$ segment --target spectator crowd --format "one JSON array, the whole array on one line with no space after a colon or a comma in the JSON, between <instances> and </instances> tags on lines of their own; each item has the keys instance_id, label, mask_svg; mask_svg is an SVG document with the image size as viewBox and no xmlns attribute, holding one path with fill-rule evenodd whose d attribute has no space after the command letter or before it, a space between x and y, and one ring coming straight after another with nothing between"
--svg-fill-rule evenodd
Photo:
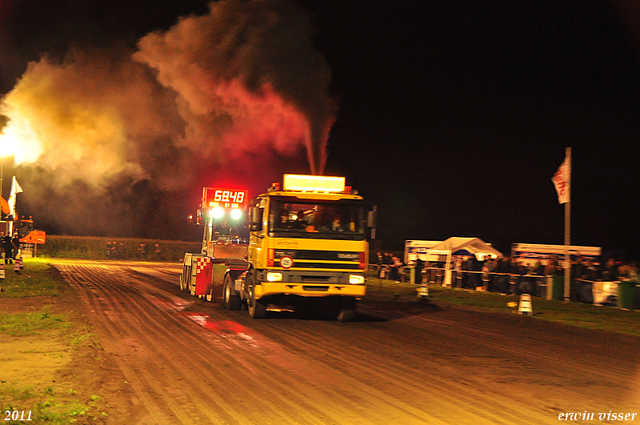
<instances>
[{"instance_id":1,"label":"spectator crowd","mask_svg":"<svg viewBox=\"0 0 640 425\"><path fill-rule=\"evenodd\" d=\"M544 263L540 260L530 263L511 257L492 258L488 256L479 261L473 254L465 256L453 256L451 266L452 274L451 287L499 292L506 294L518 294L526 293L542 297L546 296L547 281L555 276L564 276L563 263L554 255ZM616 282L621 281L638 282L638 268L636 262L622 263L610 257L604 265L587 258L579 257L571 262L571 300L590 302L586 286L598 282ZM414 266L414 283L419 283L425 278L429 283L444 284L445 263L441 262L424 262L418 259L406 264L390 252L378 252L375 267L378 271L378 277L397 281L410 281L409 272Z\"/></svg>"}]
</instances>

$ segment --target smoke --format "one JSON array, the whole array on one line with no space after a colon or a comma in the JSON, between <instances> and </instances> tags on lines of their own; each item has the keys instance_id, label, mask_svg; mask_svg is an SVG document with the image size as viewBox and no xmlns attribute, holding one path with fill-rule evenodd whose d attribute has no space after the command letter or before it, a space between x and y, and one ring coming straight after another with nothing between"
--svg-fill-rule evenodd
<instances>
[{"instance_id":1,"label":"smoke","mask_svg":"<svg viewBox=\"0 0 640 425\"><path fill-rule=\"evenodd\" d=\"M226 1L211 4L209 15L185 18L168 31L149 34L139 42L139 50L133 57L157 70L160 83L178 93L178 110L188 126L181 144L201 151L235 157L245 151L251 151L261 145L270 144L280 153L291 153L299 143L306 145L311 173L322 173L326 160L326 144L334 113L332 102L326 95L331 73L321 55L314 51L311 41L311 24L302 9L289 0L272 1Z\"/></svg>"},{"instance_id":2,"label":"smoke","mask_svg":"<svg viewBox=\"0 0 640 425\"><path fill-rule=\"evenodd\" d=\"M22 166L24 178L43 192L31 197L31 205L41 209L53 193L65 198L66 212L77 211L73 223L58 214L56 218L67 233L74 233L74 225L97 232L106 232L94 224L100 218L139 213L130 204L143 190L145 197L162 198L160 190L175 193L184 188L209 185L216 173L226 175L246 164L252 168L247 174L254 178L262 173L271 182L275 164L282 165L282 158L298 158L301 148L306 150L311 173L322 173L326 159L326 144L336 109L328 93L330 71L324 59L312 46L312 25L302 8L289 0L229 0L211 3L208 15L181 17L176 25L165 32L153 32L139 40L136 52L126 48L72 50L63 60L47 57L31 63L12 91L1 100L0 113L9 119L0 133L0 148ZM81 212L81 205L91 200L94 204L93 211ZM199 181L204 174L210 177L208 182Z\"/></svg>"},{"instance_id":3,"label":"smoke","mask_svg":"<svg viewBox=\"0 0 640 425\"><path fill-rule=\"evenodd\" d=\"M29 65L26 72L15 87L3 100L2 111L10 119L2 137L5 148L14 155L16 163L32 163L55 174L54 187L65 188L80 180L95 189L102 189L110 185L113 179L125 175L140 179L150 177L144 168L146 148L156 140L177 137L180 119L171 115L173 96L163 91L153 79L148 69L124 57L121 52L72 52L63 63L58 64L47 58Z\"/></svg>"}]
</instances>

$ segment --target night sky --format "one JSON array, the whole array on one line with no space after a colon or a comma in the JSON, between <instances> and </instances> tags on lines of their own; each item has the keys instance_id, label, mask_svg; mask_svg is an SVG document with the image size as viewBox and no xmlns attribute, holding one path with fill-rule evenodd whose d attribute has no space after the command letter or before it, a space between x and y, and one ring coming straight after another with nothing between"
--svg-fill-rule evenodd
<instances>
[{"instance_id":1,"label":"night sky","mask_svg":"<svg viewBox=\"0 0 640 425\"><path fill-rule=\"evenodd\" d=\"M297 0L312 24L311 39L316 53L325 60L332 75L327 93L335 105L335 122L328 137L325 175L341 175L379 210L378 236L385 241L385 249L401 249L404 239L442 240L452 236L478 236L505 253L516 242L564 244L564 206L559 204L551 178L564 159L565 147L572 147L572 244L625 250L627 258L640 258L640 177L638 172L640 100L640 11L632 1L357 1ZM267 154L268 165L261 163L259 153L198 169L199 175L180 188L156 185L153 172L144 178L118 177L99 194L79 182L74 183L74 199L67 196L70 190L51 187L57 172L44 172L35 166L5 164L5 198L11 173L17 175L25 192L18 201L23 213L34 215L38 227L53 233L192 239L199 235L182 224L188 211L196 208L202 186L216 184L215 179L238 186L247 186L254 194L288 172L310 172L303 148ZM167 31L183 16L207 14L207 1L94 1L66 0L44 5L37 1L1 0L0 5L0 95L10 93L31 61L39 61L45 54L54 64L71 51L109 51L126 46L134 50L139 39L154 30ZM181 180L180 170L165 167L162 178ZM32 186L41 184L52 190L44 196ZM119 224L110 226L95 224L104 221Z\"/></svg>"}]
</instances>

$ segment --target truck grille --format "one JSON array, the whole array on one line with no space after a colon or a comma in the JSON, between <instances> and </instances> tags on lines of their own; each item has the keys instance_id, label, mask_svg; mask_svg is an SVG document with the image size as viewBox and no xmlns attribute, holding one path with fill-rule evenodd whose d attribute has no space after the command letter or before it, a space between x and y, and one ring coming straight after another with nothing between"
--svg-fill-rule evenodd
<instances>
[{"instance_id":1,"label":"truck grille","mask_svg":"<svg viewBox=\"0 0 640 425\"><path fill-rule=\"evenodd\" d=\"M300 250L289 250L275 249L274 252L275 267L279 266L279 259L286 256L290 257L294 260L291 269L331 269L358 270L361 268L360 261L360 252L336 251Z\"/></svg>"},{"instance_id":2,"label":"truck grille","mask_svg":"<svg viewBox=\"0 0 640 425\"><path fill-rule=\"evenodd\" d=\"M284 256L288 256L294 259L305 260L327 260L348 261L352 261L357 264L359 260L359 252L328 251L310 250L285 250L277 249L273 251L276 259L282 258Z\"/></svg>"}]
</instances>

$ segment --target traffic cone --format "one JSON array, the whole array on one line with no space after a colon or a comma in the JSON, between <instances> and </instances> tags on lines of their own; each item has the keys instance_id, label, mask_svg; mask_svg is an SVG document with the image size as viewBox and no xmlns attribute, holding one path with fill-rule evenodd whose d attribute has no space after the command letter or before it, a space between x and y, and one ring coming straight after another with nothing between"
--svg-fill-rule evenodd
<instances>
[{"instance_id":1,"label":"traffic cone","mask_svg":"<svg viewBox=\"0 0 640 425\"><path fill-rule=\"evenodd\" d=\"M5 279L5 271L3 266L1 267L0 268L0 279Z\"/></svg>"},{"instance_id":2,"label":"traffic cone","mask_svg":"<svg viewBox=\"0 0 640 425\"><path fill-rule=\"evenodd\" d=\"M420 287L416 289L418 293L417 296L420 298L428 298L429 296L429 292L426 283L422 283Z\"/></svg>"},{"instance_id":3,"label":"traffic cone","mask_svg":"<svg viewBox=\"0 0 640 425\"><path fill-rule=\"evenodd\" d=\"M18 261L15 261L14 264L14 270L13 268L14 273L18 273L19 275L20 271L20 266Z\"/></svg>"},{"instance_id":4,"label":"traffic cone","mask_svg":"<svg viewBox=\"0 0 640 425\"><path fill-rule=\"evenodd\" d=\"M19 266L21 270L24 269L24 265L22 257L20 257L16 260L19 264Z\"/></svg>"},{"instance_id":5,"label":"traffic cone","mask_svg":"<svg viewBox=\"0 0 640 425\"><path fill-rule=\"evenodd\" d=\"M533 315L532 307L531 302L531 296L528 294L521 294L520 301L518 309L518 314L523 315Z\"/></svg>"}]
</instances>

